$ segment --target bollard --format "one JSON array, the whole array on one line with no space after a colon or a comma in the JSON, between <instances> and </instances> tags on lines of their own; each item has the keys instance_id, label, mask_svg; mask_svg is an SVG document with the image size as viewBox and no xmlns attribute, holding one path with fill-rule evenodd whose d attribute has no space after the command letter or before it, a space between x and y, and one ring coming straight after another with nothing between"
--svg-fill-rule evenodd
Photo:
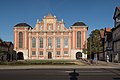
<instances>
[{"instance_id":1,"label":"bollard","mask_svg":"<svg viewBox=\"0 0 120 80\"><path fill-rule=\"evenodd\" d=\"M74 72L70 73L69 72L70 78L70 80L78 80L77 77L78 75L79 77L79 74L75 72L75 69L74 70Z\"/></svg>"}]
</instances>

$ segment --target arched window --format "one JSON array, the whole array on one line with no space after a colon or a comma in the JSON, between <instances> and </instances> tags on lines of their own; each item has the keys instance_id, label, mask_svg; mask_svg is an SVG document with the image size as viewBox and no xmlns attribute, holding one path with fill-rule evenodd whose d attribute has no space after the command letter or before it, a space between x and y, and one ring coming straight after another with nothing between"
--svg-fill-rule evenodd
<instances>
[{"instance_id":1,"label":"arched window","mask_svg":"<svg viewBox=\"0 0 120 80\"><path fill-rule=\"evenodd\" d=\"M38 40L40 40L40 48L43 48L43 38L42 37Z\"/></svg>"},{"instance_id":2,"label":"arched window","mask_svg":"<svg viewBox=\"0 0 120 80\"><path fill-rule=\"evenodd\" d=\"M19 32L19 48L23 48L23 33L21 32Z\"/></svg>"},{"instance_id":3,"label":"arched window","mask_svg":"<svg viewBox=\"0 0 120 80\"><path fill-rule=\"evenodd\" d=\"M50 36L48 39L48 47L51 48L52 48L52 38Z\"/></svg>"},{"instance_id":4,"label":"arched window","mask_svg":"<svg viewBox=\"0 0 120 80\"><path fill-rule=\"evenodd\" d=\"M65 37L64 40L64 48L68 48L68 37Z\"/></svg>"},{"instance_id":5,"label":"arched window","mask_svg":"<svg viewBox=\"0 0 120 80\"><path fill-rule=\"evenodd\" d=\"M60 48L60 37L57 37L56 40L56 48Z\"/></svg>"},{"instance_id":6,"label":"arched window","mask_svg":"<svg viewBox=\"0 0 120 80\"><path fill-rule=\"evenodd\" d=\"M32 48L35 48L36 46L36 40L33 36L32 41Z\"/></svg>"},{"instance_id":7,"label":"arched window","mask_svg":"<svg viewBox=\"0 0 120 80\"><path fill-rule=\"evenodd\" d=\"M77 33L77 48L81 48L81 32L79 30Z\"/></svg>"}]
</instances>

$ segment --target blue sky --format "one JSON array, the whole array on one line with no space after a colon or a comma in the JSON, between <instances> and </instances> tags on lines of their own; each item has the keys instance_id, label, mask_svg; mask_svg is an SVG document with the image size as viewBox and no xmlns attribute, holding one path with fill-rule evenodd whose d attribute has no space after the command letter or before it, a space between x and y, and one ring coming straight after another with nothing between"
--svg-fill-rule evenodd
<instances>
[{"instance_id":1,"label":"blue sky","mask_svg":"<svg viewBox=\"0 0 120 80\"><path fill-rule=\"evenodd\" d=\"M40 20L50 12L54 15L58 17L58 19L64 19L65 25L67 28L71 26L73 24L78 21L84 22L85 24L89 26L88 34L88 36L90 32L95 29L99 29L107 27L111 27L111 29L114 25L113 17L115 9L116 6L120 6L120 0L0 0L0 38L1 38L6 41L12 41L13 43L13 26L18 23L25 22L34 27L36 23L36 19L39 18Z\"/></svg>"}]
</instances>

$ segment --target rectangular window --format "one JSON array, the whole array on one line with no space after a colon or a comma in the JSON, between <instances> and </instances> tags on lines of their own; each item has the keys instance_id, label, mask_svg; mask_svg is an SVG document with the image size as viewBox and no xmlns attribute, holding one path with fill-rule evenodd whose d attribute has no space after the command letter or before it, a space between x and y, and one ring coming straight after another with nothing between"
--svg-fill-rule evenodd
<instances>
[{"instance_id":1,"label":"rectangular window","mask_svg":"<svg viewBox=\"0 0 120 80\"><path fill-rule=\"evenodd\" d=\"M40 48L43 48L43 38L40 38Z\"/></svg>"},{"instance_id":2,"label":"rectangular window","mask_svg":"<svg viewBox=\"0 0 120 80\"><path fill-rule=\"evenodd\" d=\"M68 55L68 51L64 51L64 55Z\"/></svg>"},{"instance_id":3,"label":"rectangular window","mask_svg":"<svg viewBox=\"0 0 120 80\"><path fill-rule=\"evenodd\" d=\"M52 38L50 36L48 39L48 48L52 48Z\"/></svg>"},{"instance_id":4,"label":"rectangular window","mask_svg":"<svg viewBox=\"0 0 120 80\"><path fill-rule=\"evenodd\" d=\"M40 51L40 55L43 55L43 51Z\"/></svg>"},{"instance_id":5,"label":"rectangular window","mask_svg":"<svg viewBox=\"0 0 120 80\"><path fill-rule=\"evenodd\" d=\"M32 38L32 48L35 48L36 46L36 39L34 38Z\"/></svg>"},{"instance_id":6,"label":"rectangular window","mask_svg":"<svg viewBox=\"0 0 120 80\"><path fill-rule=\"evenodd\" d=\"M60 55L60 51L58 51L57 50L56 55Z\"/></svg>"},{"instance_id":7,"label":"rectangular window","mask_svg":"<svg viewBox=\"0 0 120 80\"><path fill-rule=\"evenodd\" d=\"M56 48L60 48L60 38L58 38L60 37L56 38Z\"/></svg>"},{"instance_id":8,"label":"rectangular window","mask_svg":"<svg viewBox=\"0 0 120 80\"><path fill-rule=\"evenodd\" d=\"M65 37L64 40L64 48L68 48L68 37Z\"/></svg>"},{"instance_id":9,"label":"rectangular window","mask_svg":"<svg viewBox=\"0 0 120 80\"><path fill-rule=\"evenodd\" d=\"M32 51L32 55L36 55L36 51Z\"/></svg>"}]
</instances>

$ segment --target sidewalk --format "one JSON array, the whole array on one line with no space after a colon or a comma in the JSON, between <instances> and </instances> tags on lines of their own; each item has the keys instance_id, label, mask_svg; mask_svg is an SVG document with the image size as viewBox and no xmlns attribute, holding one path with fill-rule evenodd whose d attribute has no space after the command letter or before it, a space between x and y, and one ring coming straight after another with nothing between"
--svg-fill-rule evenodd
<instances>
[{"instance_id":1,"label":"sidewalk","mask_svg":"<svg viewBox=\"0 0 120 80\"><path fill-rule=\"evenodd\" d=\"M4 70L15 69L73 69L86 68L120 68L120 63L114 63L108 62L108 63L104 61L96 61L99 63L95 64L96 63L92 64L84 63L86 65L81 64L75 65L0 65L0 70Z\"/></svg>"},{"instance_id":2,"label":"sidewalk","mask_svg":"<svg viewBox=\"0 0 120 80\"><path fill-rule=\"evenodd\" d=\"M4 65L0 65L0 70L4 70L15 69L15 70L22 69L73 69L86 68L120 68L120 66L104 66L100 65L102 66L94 65L81 66L79 65L24 65L18 66Z\"/></svg>"},{"instance_id":3,"label":"sidewalk","mask_svg":"<svg viewBox=\"0 0 120 80\"><path fill-rule=\"evenodd\" d=\"M92 64L90 60L84 61L85 60L81 61L83 63L87 65L98 66L109 66L116 67L120 67L120 63L115 63L103 61L98 61L100 60L96 61L94 60L93 59Z\"/></svg>"},{"instance_id":4,"label":"sidewalk","mask_svg":"<svg viewBox=\"0 0 120 80\"><path fill-rule=\"evenodd\" d=\"M120 67L120 63L115 63L103 61L98 61L98 64L109 66L116 66Z\"/></svg>"}]
</instances>

